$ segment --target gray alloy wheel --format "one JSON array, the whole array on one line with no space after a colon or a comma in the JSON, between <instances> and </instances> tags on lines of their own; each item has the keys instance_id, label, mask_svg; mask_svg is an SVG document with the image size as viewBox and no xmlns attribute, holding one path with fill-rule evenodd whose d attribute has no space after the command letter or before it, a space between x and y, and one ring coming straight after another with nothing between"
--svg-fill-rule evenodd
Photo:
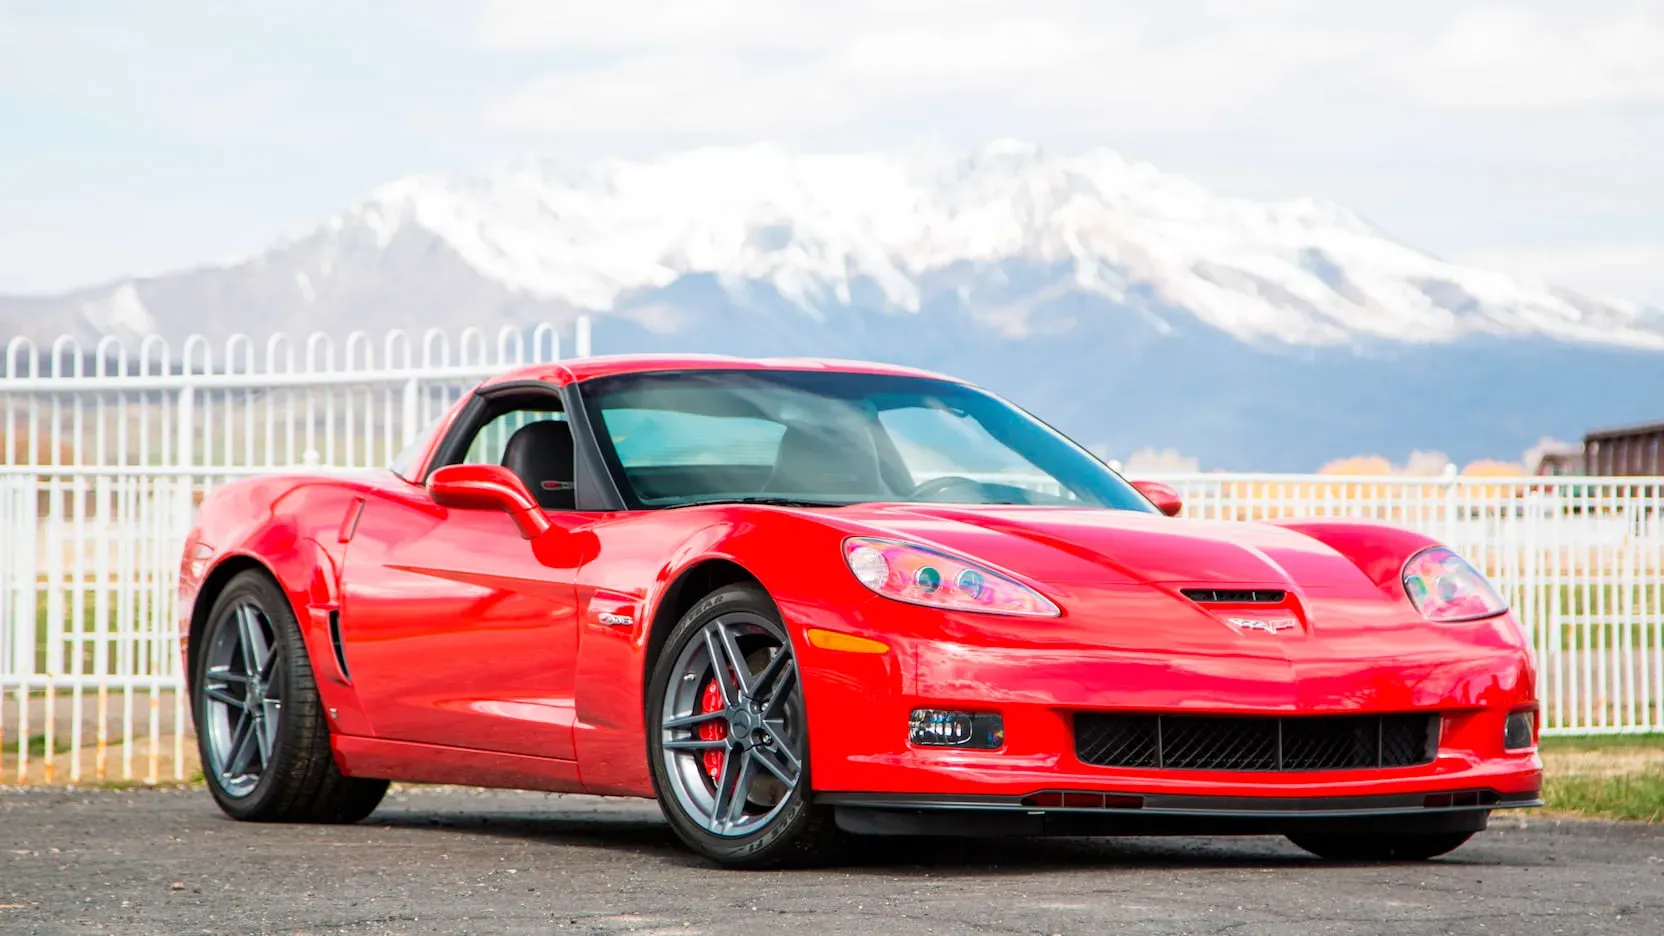
<instances>
[{"instance_id":1,"label":"gray alloy wheel","mask_svg":"<svg viewBox=\"0 0 1664 936\"><path fill-rule=\"evenodd\" d=\"M389 786L386 780L344 776L333 758L329 727L290 599L267 573L252 569L235 575L215 597L200 636L189 688L206 784L221 809L233 818L250 821L352 823L372 813Z\"/></svg>"},{"instance_id":2,"label":"gray alloy wheel","mask_svg":"<svg viewBox=\"0 0 1664 936\"><path fill-rule=\"evenodd\" d=\"M825 860L838 840L830 810L812 805L808 729L796 657L789 637L770 598L753 584L719 588L688 611L667 638L650 678L647 706L649 761L662 811L678 836L698 853L730 867L755 868Z\"/></svg>"},{"instance_id":3,"label":"gray alloy wheel","mask_svg":"<svg viewBox=\"0 0 1664 936\"><path fill-rule=\"evenodd\" d=\"M790 645L779 625L753 612L735 609L704 622L696 639L686 642L672 670L674 681L663 699L658 744L672 791L684 812L707 832L722 837L745 836L775 819L802 778L803 726L795 723L788 702L797 688L797 672Z\"/></svg>"},{"instance_id":4,"label":"gray alloy wheel","mask_svg":"<svg viewBox=\"0 0 1664 936\"><path fill-rule=\"evenodd\" d=\"M273 754L273 747L281 724L283 683L282 663L272 623L252 599L244 599L226 608L207 648L202 692L206 698L204 726L208 758L203 765L229 797L242 798L253 792Z\"/></svg>"}]
</instances>

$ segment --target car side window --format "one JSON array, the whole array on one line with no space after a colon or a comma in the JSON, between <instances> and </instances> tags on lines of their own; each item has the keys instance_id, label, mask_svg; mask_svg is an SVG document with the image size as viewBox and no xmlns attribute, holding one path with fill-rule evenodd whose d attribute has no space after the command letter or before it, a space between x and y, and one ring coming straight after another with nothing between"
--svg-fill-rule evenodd
<instances>
[{"instance_id":1,"label":"car side window","mask_svg":"<svg viewBox=\"0 0 1664 936\"><path fill-rule=\"evenodd\" d=\"M461 457L452 456L454 464L481 464L502 465L519 477L528 491L546 510L573 510L576 504L576 463L573 434L565 413L557 409L534 405L526 408L509 408L490 417L474 433Z\"/></svg>"},{"instance_id":2,"label":"car side window","mask_svg":"<svg viewBox=\"0 0 1664 936\"><path fill-rule=\"evenodd\" d=\"M505 413L487 422L476 434L462 460L466 464L502 464L509 440L523 427L534 422L551 421L565 422L566 416L563 412L557 411L525 409Z\"/></svg>"}]
</instances>

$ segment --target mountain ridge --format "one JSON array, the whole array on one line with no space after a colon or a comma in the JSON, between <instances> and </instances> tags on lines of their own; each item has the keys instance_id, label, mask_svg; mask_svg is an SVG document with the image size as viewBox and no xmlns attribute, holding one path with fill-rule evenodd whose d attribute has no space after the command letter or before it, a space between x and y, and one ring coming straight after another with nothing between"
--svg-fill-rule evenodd
<instances>
[{"instance_id":1,"label":"mountain ridge","mask_svg":"<svg viewBox=\"0 0 1664 936\"><path fill-rule=\"evenodd\" d=\"M452 325L519 326L593 315L596 351L674 350L858 357L929 366L981 380L1091 444L1174 447L1216 466L1312 468L1327 458L1377 450L1344 419L1388 425L1397 411L1445 411L1447 421L1380 433L1424 449L1512 457L1545 435L1575 435L1587 426L1657 417L1649 401L1664 397L1664 311L1447 262L1405 245L1344 206L1311 197L1264 203L1228 197L1105 150L1061 156L1021 141L996 141L966 153L797 155L775 145L693 150L652 162L569 163L524 157L478 173L409 175L251 258L46 297L0 297L0 329L45 343L65 332L85 338L248 334L406 330ZM1150 419L1101 401L1139 400Z\"/></svg>"}]
</instances>

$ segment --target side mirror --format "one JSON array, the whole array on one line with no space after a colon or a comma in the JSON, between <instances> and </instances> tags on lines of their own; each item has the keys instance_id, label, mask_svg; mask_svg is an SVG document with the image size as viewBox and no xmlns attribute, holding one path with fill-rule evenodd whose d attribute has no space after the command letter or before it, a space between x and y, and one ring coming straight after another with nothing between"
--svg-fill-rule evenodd
<instances>
[{"instance_id":1,"label":"side mirror","mask_svg":"<svg viewBox=\"0 0 1664 936\"><path fill-rule=\"evenodd\" d=\"M1146 480L1137 480L1130 483L1147 498L1166 516L1176 516L1181 512L1183 505L1182 499L1175 489L1163 483Z\"/></svg>"},{"instance_id":2,"label":"side mirror","mask_svg":"<svg viewBox=\"0 0 1664 936\"><path fill-rule=\"evenodd\" d=\"M463 464L442 467L431 473L426 488L435 504L455 509L492 509L508 513L526 539L532 539L547 531L552 526L541 507L518 476L501 465L479 464Z\"/></svg>"}]
</instances>

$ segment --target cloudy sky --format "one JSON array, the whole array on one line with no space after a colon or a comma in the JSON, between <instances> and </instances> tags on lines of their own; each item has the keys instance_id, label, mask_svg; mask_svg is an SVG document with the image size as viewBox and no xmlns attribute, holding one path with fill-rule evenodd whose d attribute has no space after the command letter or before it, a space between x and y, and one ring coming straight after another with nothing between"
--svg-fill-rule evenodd
<instances>
[{"instance_id":1,"label":"cloudy sky","mask_svg":"<svg viewBox=\"0 0 1664 936\"><path fill-rule=\"evenodd\" d=\"M1664 304L1664 0L1486 3L1467 0L911 0L605 0L246 0L0 0L0 292L42 292L243 255L342 208L378 184L413 171L471 169L528 151L576 160L605 156L645 157L694 145L771 140L813 150L885 149L1022 137L1062 151L1108 146L1226 193L1254 197L1323 196L1341 201L1410 243L1444 256L1537 273L1576 287Z\"/></svg>"}]
</instances>

